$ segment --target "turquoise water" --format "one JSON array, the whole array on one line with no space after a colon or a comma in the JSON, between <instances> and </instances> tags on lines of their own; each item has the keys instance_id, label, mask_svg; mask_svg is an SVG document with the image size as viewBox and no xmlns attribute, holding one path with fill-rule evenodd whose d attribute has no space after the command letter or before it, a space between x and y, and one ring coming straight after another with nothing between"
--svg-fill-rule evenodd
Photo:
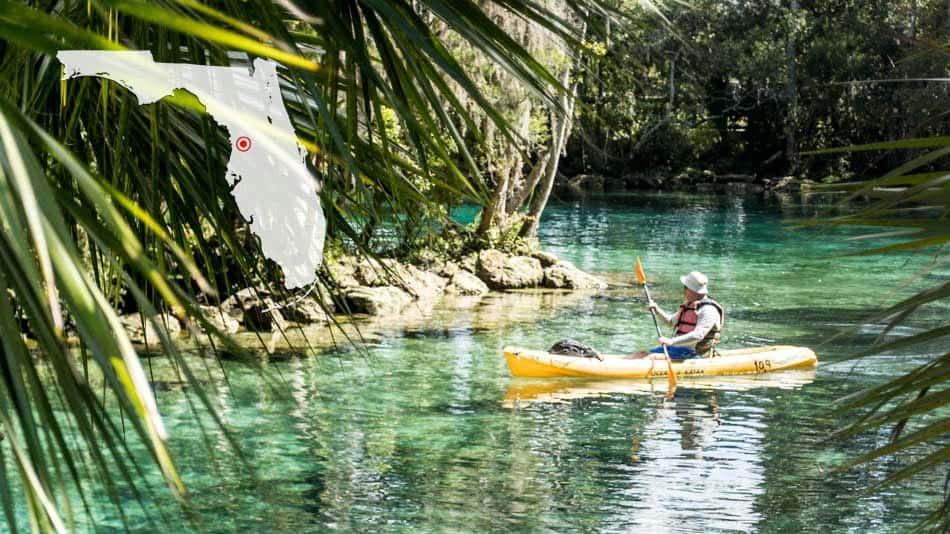
<instances>
[{"instance_id":1,"label":"turquoise water","mask_svg":"<svg viewBox=\"0 0 950 534\"><path fill-rule=\"evenodd\" d=\"M211 422L192 413L193 392L174 379L156 379L160 404L190 496L187 528L203 532L357 530L410 531L831 531L903 531L941 503L946 465L905 486L866 496L860 491L906 464L908 458L890 459L853 472L831 473L837 463L886 440L888 435L866 435L844 442L828 442L828 435L843 419L830 409L834 400L924 362L944 346L914 353L891 353L856 362L843 359L873 342L880 327L860 327L843 342L821 345L834 332L857 324L873 307L897 300L903 294L948 276L945 268L920 279L908 276L929 264L930 256L830 258L857 245L840 232L816 238L783 226L782 217L808 216L813 209L799 199L764 202L760 199L678 195L634 195L552 206L545 214L540 239L548 250L610 280L612 289L596 293L526 292L447 302L406 321L389 319L364 326L368 351L317 349L312 356L267 361L265 377L235 361L207 371L206 386L247 460L236 463L227 441ZM727 307L726 349L767 343L816 347L821 363L816 370L745 378L683 380L672 399L666 399L666 382L512 380L500 351L507 343L545 348L561 337L575 337L605 352L625 352L650 345L657 338L638 289L631 285L633 260L639 254L653 284L655 299L670 310L680 296L679 275L695 268L709 274L712 295ZM155 520L186 521L153 478L159 496L144 507ZM927 310L893 335L908 335L946 318L946 306ZM94 495L96 523L107 531L122 525L113 508L98 493ZM134 527L148 529L142 508L130 498L124 509ZM152 359L155 376L169 376L162 359Z\"/></svg>"}]
</instances>

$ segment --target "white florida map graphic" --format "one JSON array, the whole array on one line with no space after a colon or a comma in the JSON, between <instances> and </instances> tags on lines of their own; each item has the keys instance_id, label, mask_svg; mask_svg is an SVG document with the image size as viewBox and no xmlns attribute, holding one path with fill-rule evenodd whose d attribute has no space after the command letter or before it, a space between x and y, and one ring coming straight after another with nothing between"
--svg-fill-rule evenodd
<instances>
[{"instance_id":1,"label":"white florida map graphic","mask_svg":"<svg viewBox=\"0 0 950 534\"><path fill-rule=\"evenodd\" d=\"M255 59L252 72L246 68L207 66L188 64L156 63L148 51L127 51L71 50L59 52L57 56L64 66L63 79L85 76L97 76L113 80L135 94L140 105L153 103L182 89L192 93L205 107L210 116L227 130L232 148L225 178L231 186L238 207L261 242L263 253L282 268L287 288L305 287L315 281L315 272L321 261L326 229L326 223L318 195L317 182L305 165L306 151L297 140L280 92L276 63L270 60Z\"/></svg>"}]
</instances>

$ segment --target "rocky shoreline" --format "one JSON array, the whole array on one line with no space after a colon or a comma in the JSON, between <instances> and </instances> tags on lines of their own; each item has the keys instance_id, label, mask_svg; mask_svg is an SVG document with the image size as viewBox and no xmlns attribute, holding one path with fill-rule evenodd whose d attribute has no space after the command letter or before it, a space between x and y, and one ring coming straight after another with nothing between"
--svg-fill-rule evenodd
<instances>
[{"instance_id":1,"label":"rocky shoreline","mask_svg":"<svg viewBox=\"0 0 950 534\"><path fill-rule=\"evenodd\" d=\"M555 184L555 193L562 198L582 198L592 194L599 194L629 191L658 191L724 192L741 193L791 193L808 191L814 189L818 182L793 176L762 177L754 174L717 174L708 170L699 170L690 168L675 174L666 174L658 172L631 173L620 176L606 176L594 174L580 174L570 177L559 177Z\"/></svg>"},{"instance_id":2,"label":"rocky shoreline","mask_svg":"<svg viewBox=\"0 0 950 534\"><path fill-rule=\"evenodd\" d=\"M342 321L349 316L374 320L397 317L414 309L430 308L445 295L477 299L493 291L508 291L528 289L544 289L566 291L607 289L606 282L549 253L538 250L524 250L519 253L510 253L495 249L486 249L463 256L457 260L436 260L422 266L391 259L374 259L346 255L328 260L325 267L329 284L316 286L318 293L282 301L264 287L244 288L224 299L220 306L200 306L204 318L217 329L228 334L249 333L278 333L295 326L325 326ZM137 313L120 316L120 321L134 344L158 346L159 337L152 324ZM200 324L185 324L169 312L155 318L172 340L185 340L201 330Z\"/></svg>"}]
</instances>

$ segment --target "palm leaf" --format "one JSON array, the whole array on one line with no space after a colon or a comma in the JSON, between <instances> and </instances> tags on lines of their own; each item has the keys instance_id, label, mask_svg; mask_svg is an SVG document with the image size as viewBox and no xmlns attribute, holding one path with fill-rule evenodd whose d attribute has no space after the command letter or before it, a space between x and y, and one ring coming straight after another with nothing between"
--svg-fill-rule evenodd
<instances>
[{"instance_id":1,"label":"palm leaf","mask_svg":"<svg viewBox=\"0 0 950 534\"><path fill-rule=\"evenodd\" d=\"M89 516L86 482L98 479L129 530L121 495L129 491L148 518L152 516L143 494L150 470L157 467L175 496L185 499L185 489L166 444L167 432L139 355L121 326L115 306L126 291L143 317L159 334L158 345L174 362L197 396L196 419L209 415L236 451L236 442L201 386L196 373L161 326L160 313L169 311L190 327L193 320L217 343L239 353L242 349L199 314L198 302L217 302L235 288L260 284L279 287L279 273L268 265L256 244L241 238L241 215L221 175L230 149L220 127L202 112L202 103L182 96L141 107L127 90L100 79L63 81L53 54L60 49L151 50L157 61L227 64L231 50L281 61L281 86L302 145L308 147L330 226L330 240L354 242L358 250L371 255L377 251L359 240L364 220L405 215L404 227L428 228L419 206L437 208L440 196L482 201L486 187L460 125L477 132L474 112L459 101L463 94L513 142L519 141L503 115L491 105L458 59L419 14L423 9L554 107L564 90L550 72L489 18L477 1L345 0L308 4L311 13L269 2L205 4L197 0L145 2L132 0L66 1L50 7L0 0L0 299L0 329L21 334L0 336L0 421L16 470L8 472L0 457L0 500L10 529L21 529L9 482L22 486L32 529L75 529L77 510L69 495L75 491ZM582 46L576 26L536 1L503 0L497 6L544 27L570 45ZM574 16L602 18L615 16L600 0L567 0ZM404 132L391 137L381 117L391 109ZM132 441L145 445L153 466L133 461ZM81 366L67 344L67 332L80 340ZM90 376L104 382L106 395L92 391ZM222 258L235 268L220 270Z\"/></svg>"},{"instance_id":2,"label":"palm leaf","mask_svg":"<svg viewBox=\"0 0 950 534\"><path fill-rule=\"evenodd\" d=\"M950 175L947 171L931 168L950 153L950 137L934 137L848 147L820 152L826 153L859 150L934 149L912 157L905 163L878 179L824 188L849 193L840 206L862 195L879 199L862 209L842 216L809 222L805 226L835 226L902 227L906 230L875 231L859 236L864 239L888 238L898 242L859 251L852 255L885 254L922 249L935 249L935 264L940 264L950 238L946 219L950 211ZM853 469L889 456L912 457L907 463L867 489L874 492L920 475L950 459L950 450L945 444L950 431L945 415L950 393L946 386L950 378L950 353L945 353L907 373L879 386L868 388L840 400L836 412L849 416L850 423L838 430L834 437L841 439L893 425L891 442L841 464L840 470ZM889 319L882 336L908 319L923 306L945 306L950 294L950 283L944 282L923 290L877 312L867 318L868 323ZM912 336L874 346L856 357L863 357L888 351L921 349L947 337L950 327L944 318L943 323ZM939 509L922 520L916 528L922 529L946 526L947 501ZM881 192L880 187L896 188Z\"/></svg>"}]
</instances>

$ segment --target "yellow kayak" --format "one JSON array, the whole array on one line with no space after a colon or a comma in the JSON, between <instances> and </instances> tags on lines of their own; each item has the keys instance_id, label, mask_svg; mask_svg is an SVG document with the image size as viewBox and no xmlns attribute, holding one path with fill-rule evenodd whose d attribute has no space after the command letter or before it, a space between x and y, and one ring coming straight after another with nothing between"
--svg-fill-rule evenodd
<instances>
[{"instance_id":1,"label":"yellow kayak","mask_svg":"<svg viewBox=\"0 0 950 534\"><path fill-rule=\"evenodd\" d=\"M578 377L633 378L665 377L667 372L666 361L646 359L623 359L623 355L603 355L603 361L597 359L551 354L544 351L506 347L504 353L512 375L518 377ZM718 357L698 358L673 363L674 373L679 377L693 377L765 373L782 370L814 367L817 363L816 355L811 349L792 346L774 346L718 351Z\"/></svg>"}]
</instances>

